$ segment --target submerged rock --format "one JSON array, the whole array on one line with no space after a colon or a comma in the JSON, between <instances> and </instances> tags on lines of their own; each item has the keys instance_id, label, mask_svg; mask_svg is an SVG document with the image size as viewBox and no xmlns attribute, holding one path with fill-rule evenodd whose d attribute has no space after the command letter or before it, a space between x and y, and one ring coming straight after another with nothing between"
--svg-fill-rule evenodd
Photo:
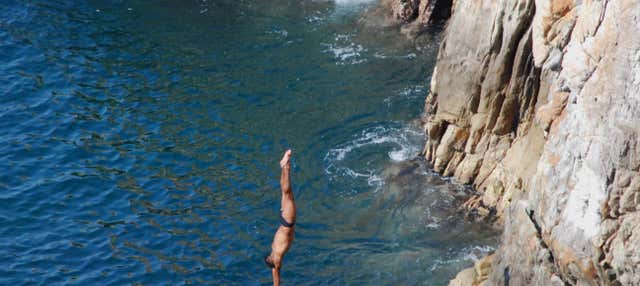
<instances>
[{"instance_id":1,"label":"submerged rock","mask_svg":"<svg viewBox=\"0 0 640 286\"><path fill-rule=\"evenodd\" d=\"M419 237L427 233L430 241L448 242L455 241L480 241L493 243L498 233L486 224L471 224L464 220L457 207L470 196L472 190L468 187L447 180L432 172L427 172L428 166L422 158L394 163L384 170L381 177L383 184L376 192L375 200L370 205L370 213L362 216L362 224L370 223L371 218L383 213L386 227L377 231L384 236Z\"/></svg>"},{"instance_id":2,"label":"submerged rock","mask_svg":"<svg viewBox=\"0 0 640 286\"><path fill-rule=\"evenodd\" d=\"M386 169L383 174L384 185L380 190L375 209L384 209L386 205L398 210L393 212L409 218L419 218L425 228L436 230L445 229L451 230L446 233L438 234L444 241L461 234L463 223L455 207L467 198L471 192L466 187L448 182L435 174L426 173L427 167L424 160L417 159L393 164Z\"/></svg>"},{"instance_id":3,"label":"submerged rock","mask_svg":"<svg viewBox=\"0 0 640 286\"><path fill-rule=\"evenodd\" d=\"M424 130L428 138L423 154L437 172L455 177L464 183L472 183L480 194L463 205L477 217L487 216L495 219L496 226L504 226L503 243L496 253L487 284L499 285L640 285L640 36L640 1L499 0L456 1L442 42L425 107ZM461 278L473 276L467 270Z\"/></svg>"}]
</instances>

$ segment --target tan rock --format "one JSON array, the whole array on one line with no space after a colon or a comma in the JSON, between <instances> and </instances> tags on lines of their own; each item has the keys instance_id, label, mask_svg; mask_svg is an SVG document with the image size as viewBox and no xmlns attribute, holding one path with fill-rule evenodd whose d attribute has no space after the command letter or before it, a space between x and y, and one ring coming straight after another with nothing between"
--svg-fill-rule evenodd
<instances>
[{"instance_id":1,"label":"tan rock","mask_svg":"<svg viewBox=\"0 0 640 286\"><path fill-rule=\"evenodd\" d=\"M457 274L455 278L449 282L449 286L466 286L473 285L473 284L476 280L477 274L476 276L476 271L472 268L468 268L464 270L463 270Z\"/></svg>"},{"instance_id":2,"label":"tan rock","mask_svg":"<svg viewBox=\"0 0 640 286\"><path fill-rule=\"evenodd\" d=\"M446 168L445 169L442 173L443 176L449 176L453 175L455 170L457 169L459 165L463 160L465 156L464 152L455 151L457 152L454 152L452 157L449 161Z\"/></svg>"},{"instance_id":3,"label":"tan rock","mask_svg":"<svg viewBox=\"0 0 640 286\"><path fill-rule=\"evenodd\" d=\"M502 199L502 196L505 191L505 189L501 181L496 180L488 184L488 186L485 190L482 199L484 205L489 206L497 206L499 201Z\"/></svg>"},{"instance_id":4,"label":"tan rock","mask_svg":"<svg viewBox=\"0 0 640 286\"><path fill-rule=\"evenodd\" d=\"M440 141L438 148L436 149L435 156L436 160L434 164L434 169L439 172L443 172L453 157L456 151L462 151L468 137L468 130L463 128L458 127L454 125L448 125L446 130Z\"/></svg>"},{"instance_id":5,"label":"tan rock","mask_svg":"<svg viewBox=\"0 0 640 286\"><path fill-rule=\"evenodd\" d=\"M495 213L502 218L505 228L501 245L495 256L491 273L486 281L491 285L503 285L506 270L513 285L640 285L640 36L640 7L639 1L511 0L457 1L455 12L449 21L439 55L424 118L425 126L445 124L446 130L429 127L429 139L424 157L435 165L435 170L473 184L481 194L467 201L463 208L476 210L479 215Z\"/></svg>"},{"instance_id":6,"label":"tan rock","mask_svg":"<svg viewBox=\"0 0 640 286\"><path fill-rule=\"evenodd\" d=\"M482 163L482 156L475 154L471 154L471 155L467 153L463 160L457 167L455 171L454 175L462 184L467 184L472 182L476 176Z\"/></svg>"},{"instance_id":7,"label":"tan rock","mask_svg":"<svg viewBox=\"0 0 640 286\"><path fill-rule=\"evenodd\" d=\"M417 17L418 11L418 6L420 5L420 1L414 0L395 0L390 4L391 8L391 13L394 18L403 22L409 22L413 20Z\"/></svg>"},{"instance_id":8,"label":"tan rock","mask_svg":"<svg viewBox=\"0 0 640 286\"><path fill-rule=\"evenodd\" d=\"M556 92L553 96L551 101L545 105L541 106L536 112L536 121L544 130L548 130L553 120L559 117L562 112L566 106L569 95L567 92Z\"/></svg>"},{"instance_id":9,"label":"tan rock","mask_svg":"<svg viewBox=\"0 0 640 286\"><path fill-rule=\"evenodd\" d=\"M491 253L491 255L486 256L481 259L474 264L474 268L476 273L477 278L475 279L478 281L483 281L487 279L488 278L491 271L493 260L495 255Z\"/></svg>"}]
</instances>

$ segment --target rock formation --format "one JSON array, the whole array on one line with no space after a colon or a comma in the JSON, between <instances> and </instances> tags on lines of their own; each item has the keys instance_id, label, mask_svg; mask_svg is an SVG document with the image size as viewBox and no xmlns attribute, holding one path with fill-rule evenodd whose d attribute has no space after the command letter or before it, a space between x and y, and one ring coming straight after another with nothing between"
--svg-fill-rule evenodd
<instances>
[{"instance_id":1,"label":"rock formation","mask_svg":"<svg viewBox=\"0 0 640 286\"><path fill-rule=\"evenodd\" d=\"M464 270L459 273L454 279L450 281L450 286L486 285L490 283L488 279L495 254L491 254L479 260L475 263L473 267Z\"/></svg>"},{"instance_id":2,"label":"rock formation","mask_svg":"<svg viewBox=\"0 0 640 286\"><path fill-rule=\"evenodd\" d=\"M393 26L400 25L402 32L411 38L416 37L431 25L440 23L448 19L452 12L452 3L456 0L381 0L380 5L365 18L371 22L375 22L384 26ZM373 21L381 19L382 23L379 21Z\"/></svg>"},{"instance_id":3,"label":"rock formation","mask_svg":"<svg viewBox=\"0 0 640 286\"><path fill-rule=\"evenodd\" d=\"M504 229L501 246L495 254L485 285L640 285L640 2L629 0L576 1L562 0L471 0L456 2L442 42L425 107L424 128L428 138L424 151L425 158L432 163L435 170L476 187L478 194L464 204L467 214L478 219L491 218ZM404 10L392 10L401 18L413 14Z\"/></svg>"}]
</instances>

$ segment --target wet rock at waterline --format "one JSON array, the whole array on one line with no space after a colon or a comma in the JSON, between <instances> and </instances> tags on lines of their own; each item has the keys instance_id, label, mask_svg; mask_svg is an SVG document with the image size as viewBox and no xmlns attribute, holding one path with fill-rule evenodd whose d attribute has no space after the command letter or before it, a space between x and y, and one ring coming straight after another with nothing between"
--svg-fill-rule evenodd
<instances>
[{"instance_id":1,"label":"wet rock at waterline","mask_svg":"<svg viewBox=\"0 0 640 286\"><path fill-rule=\"evenodd\" d=\"M633 1L557 1L546 0L486 1L457 1L444 36L425 106L424 129L428 139L423 154L437 172L474 185L480 194L463 204L477 215L497 218L496 225L504 227L503 241L494 259L488 284L538 285L640 285L640 183L640 146L640 37L631 36L640 34L640 3ZM473 278L473 273L468 270L461 277Z\"/></svg>"}]
</instances>

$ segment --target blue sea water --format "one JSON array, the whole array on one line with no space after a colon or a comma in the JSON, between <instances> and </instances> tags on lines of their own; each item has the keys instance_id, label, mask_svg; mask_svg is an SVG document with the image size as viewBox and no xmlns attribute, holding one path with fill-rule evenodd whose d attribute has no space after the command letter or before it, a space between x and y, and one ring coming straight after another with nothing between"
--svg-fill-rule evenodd
<instances>
[{"instance_id":1,"label":"blue sea water","mask_svg":"<svg viewBox=\"0 0 640 286\"><path fill-rule=\"evenodd\" d=\"M366 1L228 1L20 1L6 0L0 9L0 285L90 285L157 284L269 285L271 272L262 264L279 221L278 161L285 148L294 149L293 184L298 210L296 239L283 264L283 285L444 285L459 271L494 248L495 234L467 224L456 218L455 205L469 190L431 173L425 163L416 158L424 138L418 124L440 37L438 28L411 42L392 28L377 28L363 21L361 15L374 4Z\"/></svg>"}]
</instances>

